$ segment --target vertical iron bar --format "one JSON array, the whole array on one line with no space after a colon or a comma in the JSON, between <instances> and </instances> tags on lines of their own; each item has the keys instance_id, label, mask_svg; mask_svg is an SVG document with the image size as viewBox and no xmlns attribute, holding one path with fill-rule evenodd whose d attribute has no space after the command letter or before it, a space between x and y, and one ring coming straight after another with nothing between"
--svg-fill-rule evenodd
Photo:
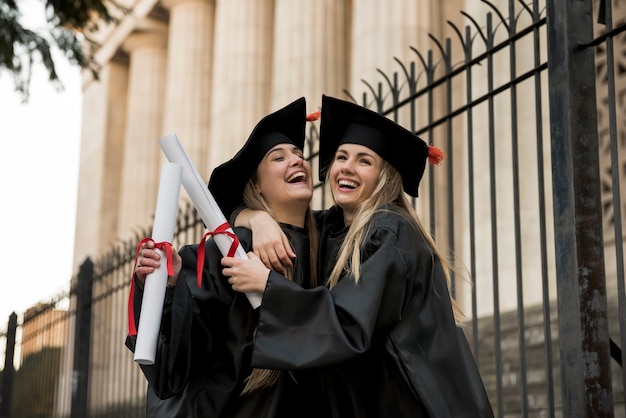
<instances>
[{"instance_id":1,"label":"vertical iron bar","mask_svg":"<svg viewBox=\"0 0 626 418\"><path fill-rule=\"evenodd\" d=\"M535 85L535 107L537 159L539 216L540 248L543 302L544 332L544 338L546 349L546 385L548 409L548 417L555 418L555 408L552 347L551 326L551 304L549 290L549 284L547 256L546 217L546 209L545 204L546 200L544 166L543 139L543 121L541 72L536 72L534 77ZM541 64L541 35L537 26L533 30L534 58L534 67L537 71ZM540 13L539 0L533 0L533 23L540 21Z\"/></svg>"},{"instance_id":2,"label":"vertical iron bar","mask_svg":"<svg viewBox=\"0 0 626 418\"><path fill-rule=\"evenodd\" d=\"M377 105L377 112L381 114L385 113L384 112L383 105L385 100L383 90L383 86L382 82L378 82L377 85L377 93L374 97L376 101Z\"/></svg>"},{"instance_id":3,"label":"vertical iron bar","mask_svg":"<svg viewBox=\"0 0 626 418\"><path fill-rule=\"evenodd\" d=\"M547 0L548 64L550 107L556 263L563 416L594 417L614 417L610 364L601 198L599 166L595 74L593 48L583 49L578 47L593 37L592 2L577 0Z\"/></svg>"},{"instance_id":4,"label":"vertical iron bar","mask_svg":"<svg viewBox=\"0 0 626 418\"><path fill-rule=\"evenodd\" d=\"M125 354L127 354L121 350L125 348L124 343L120 344L115 344L113 348L113 360L117 366L113 370L112 380L120 383L116 387L118 388L116 398L111 399L112 402L118 402L122 398L127 405L130 405L128 396L130 392L128 385L129 380L123 378L124 374L123 372L127 364ZM113 298L114 306L113 312L111 316L114 329L123 329L124 319L122 313L125 311L121 291L126 288L123 286L125 277L131 277L133 273L126 273L126 269L129 264L127 261L116 274L118 278L114 292L109 297ZM131 266L129 270L133 270Z\"/></svg>"},{"instance_id":5,"label":"vertical iron bar","mask_svg":"<svg viewBox=\"0 0 626 418\"><path fill-rule=\"evenodd\" d=\"M467 113L467 141L468 181L469 217L470 239L470 272L472 280L475 281L477 273L476 268L476 233L475 194L474 165L474 139L472 95L472 66L467 64L466 77L466 93ZM477 297L476 285L471 286L472 302L472 314L473 350L477 365L480 365L478 326ZM470 26L465 26L465 65L472 61L472 36Z\"/></svg>"},{"instance_id":6,"label":"vertical iron bar","mask_svg":"<svg viewBox=\"0 0 626 418\"><path fill-rule=\"evenodd\" d=\"M516 42L512 40L509 44L509 55L510 79L512 83L510 88L511 134L513 190L514 241L515 252L517 302L517 314L519 325L519 344L521 389L521 416L528 417L528 399L526 349L525 333L526 329L524 307L525 309L524 296L522 251L520 207L519 149L517 92L516 75ZM516 34L516 23L514 2L509 0L509 39L513 39Z\"/></svg>"},{"instance_id":7,"label":"vertical iron bar","mask_svg":"<svg viewBox=\"0 0 626 418\"><path fill-rule=\"evenodd\" d=\"M446 165L448 178L447 180L448 204L448 243L450 263L454 266L456 262L455 257L456 252L455 243L455 229L454 214L455 210L454 199L454 158L452 138L453 127L452 106L452 73L451 54L452 54L450 38L446 38L444 58L445 62L446 92L446 121L447 161ZM450 272L452 285L451 294L452 298L456 297L454 269Z\"/></svg>"},{"instance_id":8,"label":"vertical iron bar","mask_svg":"<svg viewBox=\"0 0 626 418\"><path fill-rule=\"evenodd\" d=\"M436 233L435 210L435 192L434 171L432 166L428 165L429 181L429 208L430 230L431 235L435 237ZM428 141L432 142L434 132L433 129L433 121L434 117L433 110L433 88L429 88L427 93L428 131ZM432 50L429 50L427 56L427 66L426 70L427 74L427 86L432 86L434 79L434 67Z\"/></svg>"},{"instance_id":9,"label":"vertical iron bar","mask_svg":"<svg viewBox=\"0 0 626 418\"><path fill-rule=\"evenodd\" d=\"M2 418L11 418L12 398L13 385L15 375L14 358L17 324L17 314L13 311L9 317L8 326L6 336L6 345L4 369L2 373L2 384L0 416Z\"/></svg>"},{"instance_id":10,"label":"vertical iron bar","mask_svg":"<svg viewBox=\"0 0 626 418\"><path fill-rule=\"evenodd\" d=\"M112 316L113 311L114 297L112 290L114 287L114 278L122 266L122 255L120 253L120 259L116 260L116 269L102 276L99 281L102 286L102 292L99 296L99 303L100 307L96 314L96 318L107 318L104 324L98 321L93 333L94 339L100 340L99 344L104 350L106 360L102 365L102 370L105 381L113 381L114 357L115 352L109 339L101 339L103 324L109 335L115 327L115 322ZM110 414L110 405L109 400L114 399L119 391L119 385L110 385L104 384L100 393L102 401L99 402L100 408L108 414Z\"/></svg>"},{"instance_id":11,"label":"vertical iron bar","mask_svg":"<svg viewBox=\"0 0 626 418\"><path fill-rule=\"evenodd\" d=\"M612 204L614 219L614 233L616 264L616 275L618 294L618 306L620 327L621 365L626 364L626 308L624 278L624 259L621 202L621 186L620 181L621 171L619 153L619 145L617 129L615 73L615 66L613 37L609 36L606 40L606 62L607 70L608 112L611 169L612 187ZM607 32L613 31L612 2L601 3L599 21L604 20ZM622 372L622 388L626 388L626 374Z\"/></svg>"},{"instance_id":12,"label":"vertical iron bar","mask_svg":"<svg viewBox=\"0 0 626 418\"><path fill-rule=\"evenodd\" d=\"M495 135L494 74L494 31L492 18L493 14L487 13L487 51L490 51L487 61L488 103L489 168L490 176L490 204L492 255L493 295L495 336L494 343L495 358L496 364L496 381L498 405L498 417L504 417L504 409L502 366L501 327L499 296L499 264L497 222L496 174L495 153Z\"/></svg>"},{"instance_id":13,"label":"vertical iron bar","mask_svg":"<svg viewBox=\"0 0 626 418\"><path fill-rule=\"evenodd\" d=\"M71 418L81 418L89 416L88 411L88 404L89 363L90 357L91 327L91 315L92 289L94 265L88 257L80 267L77 282L76 323L76 328L74 346L74 360L73 365L72 388Z\"/></svg>"},{"instance_id":14,"label":"vertical iron bar","mask_svg":"<svg viewBox=\"0 0 626 418\"><path fill-rule=\"evenodd\" d=\"M416 73L415 62L411 62L409 68L409 95L410 99L409 103L410 111L409 109L410 117L410 128L411 132L416 132L416 105L415 103L416 99L415 95L416 89Z\"/></svg>"},{"instance_id":15,"label":"vertical iron bar","mask_svg":"<svg viewBox=\"0 0 626 418\"><path fill-rule=\"evenodd\" d=\"M391 110L393 115L391 119L398 124L403 123L399 119L399 114L400 106L398 105L399 89L397 88L398 84L398 73L394 71L393 76L393 80L389 87L391 91L392 105Z\"/></svg>"},{"instance_id":16,"label":"vertical iron bar","mask_svg":"<svg viewBox=\"0 0 626 418\"><path fill-rule=\"evenodd\" d=\"M417 128L416 126L417 122L416 107L416 103L417 97L416 92L417 88L416 71L416 66L414 61L411 61L409 68L408 82L409 88L409 96L410 127L411 132L415 133ZM414 209L416 207L416 197L411 197L411 203Z\"/></svg>"}]
</instances>

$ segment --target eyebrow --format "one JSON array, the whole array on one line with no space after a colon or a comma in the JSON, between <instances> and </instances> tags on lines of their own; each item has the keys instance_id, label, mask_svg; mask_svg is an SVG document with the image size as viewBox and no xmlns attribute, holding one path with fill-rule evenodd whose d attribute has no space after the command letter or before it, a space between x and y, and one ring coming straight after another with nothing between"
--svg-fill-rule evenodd
<instances>
[{"instance_id":1,"label":"eyebrow","mask_svg":"<svg viewBox=\"0 0 626 418\"><path fill-rule=\"evenodd\" d=\"M290 148L288 146L282 145L278 145L268 151L266 155L267 156L269 157L272 153L288 151L292 151L303 152L295 145Z\"/></svg>"},{"instance_id":2,"label":"eyebrow","mask_svg":"<svg viewBox=\"0 0 626 418\"><path fill-rule=\"evenodd\" d=\"M275 146L274 148L270 149L267 153L268 156L273 153L280 152L284 151L284 148L281 146Z\"/></svg>"},{"instance_id":3,"label":"eyebrow","mask_svg":"<svg viewBox=\"0 0 626 418\"><path fill-rule=\"evenodd\" d=\"M367 152L359 152L355 154L357 158L358 157L362 157L365 156L373 158L376 158L375 155ZM348 151L342 149L338 149L336 152L336 153L349 154Z\"/></svg>"}]
</instances>

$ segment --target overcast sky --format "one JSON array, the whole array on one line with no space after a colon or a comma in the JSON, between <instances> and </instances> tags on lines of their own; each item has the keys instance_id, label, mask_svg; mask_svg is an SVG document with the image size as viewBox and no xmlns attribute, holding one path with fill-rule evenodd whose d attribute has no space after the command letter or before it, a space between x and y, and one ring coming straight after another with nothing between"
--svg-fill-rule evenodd
<instances>
[{"instance_id":1,"label":"overcast sky","mask_svg":"<svg viewBox=\"0 0 626 418\"><path fill-rule=\"evenodd\" d=\"M40 301L47 301L63 291L69 290L69 282L72 274L78 165L82 104L80 72L61 59L58 62L58 73L65 87L65 91L59 92L47 80L47 74L39 63L32 79L30 101L22 105L20 96L15 93L11 74L0 72L0 185L1 206L0 221L0 331L6 331L9 316L14 310L19 316L30 306ZM18 2L30 27L43 19L42 0L23 0ZM0 341L0 354L4 353L4 341Z\"/></svg>"}]
</instances>

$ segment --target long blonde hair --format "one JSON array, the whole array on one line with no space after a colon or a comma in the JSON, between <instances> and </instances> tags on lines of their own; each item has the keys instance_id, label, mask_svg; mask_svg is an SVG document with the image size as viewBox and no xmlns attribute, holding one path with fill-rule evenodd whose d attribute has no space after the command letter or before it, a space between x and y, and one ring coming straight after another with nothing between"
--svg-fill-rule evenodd
<instances>
[{"instance_id":1,"label":"long blonde hair","mask_svg":"<svg viewBox=\"0 0 626 418\"><path fill-rule=\"evenodd\" d=\"M430 234L423 226L416 212L403 190L402 178L398 171L383 159L383 163L376 187L371 196L364 201L357 209L352 222L340 247L336 263L327 282L329 289L337 284L341 275L345 273L350 273L357 284L360 279L360 268L361 250L365 244L365 239L371 227L375 213L387 210L382 205L391 205L412 223L415 228L426 241L434 256L440 260L446 282L449 290L453 313L457 325L462 323L464 316L452 295L451 288L450 265L443 253L439 250Z\"/></svg>"},{"instance_id":2,"label":"long blonde hair","mask_svg":"<svg viewBox=\"0 0 626 418\"><path fill-rule=\"evenodd\" d=\"M246 384L241 394L247 394L259 389L270 387L276 384L282 372L278 370L264 369L255 368L246 379ZM308 231L309 239L310 275L310 287L315 287L317 284L317 271L318 237L312 212L309 206L306 211L305 218L305 226ZM268 201L261 194L257 192L254 186L256 179L256 174L245 186L243 194L243 202L245 207L255 210L262 210L271 215L274 220L278 222L274 214ZM292 281L294 273L292 268L286 270L286 277Z\"/></svg>"}]
</instances>

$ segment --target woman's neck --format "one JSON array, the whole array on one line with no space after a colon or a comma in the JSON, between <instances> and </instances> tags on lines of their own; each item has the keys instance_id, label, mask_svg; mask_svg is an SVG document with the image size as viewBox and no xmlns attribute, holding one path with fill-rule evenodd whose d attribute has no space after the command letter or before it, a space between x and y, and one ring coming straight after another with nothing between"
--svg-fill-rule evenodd
<instances>
[{"instance_id":1,"label":"woman's neck","mask_svg":"<svg viewBox=\"0 0 626 418\"><path fill-rule=\"evenodd\" d=\"M353 222L355 214L355 211L351 210L351 211L346 210L342 208L343 209L343 213L344 225L347 227Z\"/></svg>"},{"instance_id":2,"label":"woman's neck","mask_svg":"<svg viewBox=\"0 0 626 418\"><path fill-rule=\"evenodd\" d=\"M284 208L288 210L281 210L272 209L277 222L292 225L303 228L305 225L305 218L306 210L303 211L299 210L291 210Z\"/></svg>"}]
</instances>

